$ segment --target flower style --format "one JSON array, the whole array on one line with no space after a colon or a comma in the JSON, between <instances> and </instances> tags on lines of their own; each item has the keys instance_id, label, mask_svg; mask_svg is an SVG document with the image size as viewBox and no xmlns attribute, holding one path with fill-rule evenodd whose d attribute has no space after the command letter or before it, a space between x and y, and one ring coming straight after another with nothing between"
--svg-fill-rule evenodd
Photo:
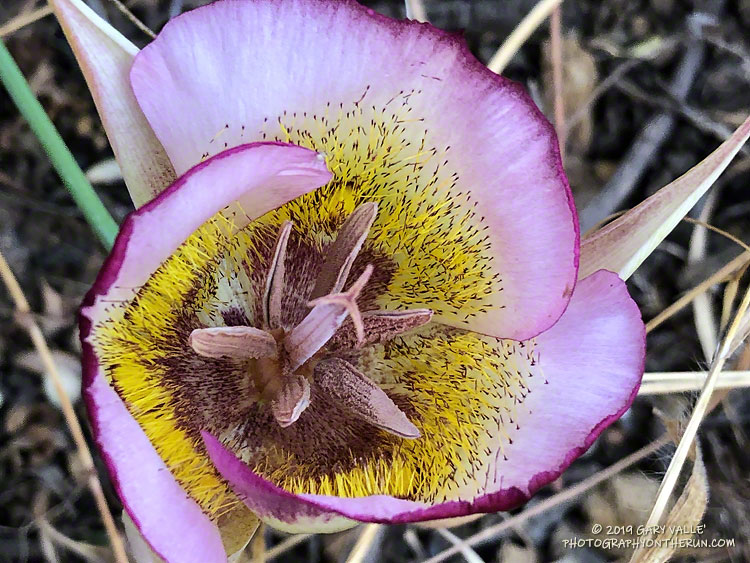
<instances>
[{"instance_id":1,"label":"flower style","mask_svg":"<svg viewBox=\"0 0 750 563\"><path fill-rule=\"evenodd\" d=\"M362 522L413 522L514 508L555 478L628 408L637 392L644 366L644 327L638 310L616 273L598 269L577 283L579 245L577 217L552 128L520 87L490 72L471 56L461 38L415 22L390 20L348 0L224 0L177 17L136 57L129 72L131 89L119 96L142 140L128 143L105 85L88 68L88 78L130 188L139 203L155 195L174 173L179 179L129 216L82 310L86 399L97 440L127 511L154 551L168 561L221 561L252 534L254 515L286 530L337 530ZM57 0L58 17L72 27L75 0ZM87 38L72 38L78 56L86 60ZM147 164L136 155L149 146Z\"/></svg>"}]
</instances>

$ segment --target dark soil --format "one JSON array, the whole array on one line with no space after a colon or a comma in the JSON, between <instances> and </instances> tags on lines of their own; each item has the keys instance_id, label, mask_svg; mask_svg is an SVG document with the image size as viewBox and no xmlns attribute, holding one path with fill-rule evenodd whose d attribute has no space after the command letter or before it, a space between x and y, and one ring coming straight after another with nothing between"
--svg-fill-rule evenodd
<instances>
[{"instance_id":1,"label":"dark soil","mask_svg":"<svg viewBox=\"0 0 750 563\"><path fill-rule=\"evenodd\" d=\"M606 0L564 3L563 30L578 47L566 64L592 82L565 93L569 117L592 95L592 88L615 72L623 73L580 115L590 134L573 131L568 141L566 164L579 208L595 200L649 120L659 113L674 117L673 125L631 191L611 211L632 206L698 162L744 119L750 108L750 1ZM50 561L37 524L42 516L56 531L83 544L106 546L107 539L59 409L50 400L43 387L43 374L35 369L31 343L14 320L13 306L6 292L0 290L0 561ZM0 249L10 264L45 329L51 348L74 358L79 354L74 312L106 255L55 173L35 137L4 92L0 97ZM644 523L648 512L638 511L639 496L653 489L669 461L668 449L627 471L632 481L617 481L629 493L619 498L612 485L599 488L585 497L552 510L475 548L485 561L613 561L625 553L590 548L565 550L561 539L584 536L605 516L623 525ZM113 156L77 64L55 20L49 16L3 38L84 171ZM703 538L736 538L735 548L682 553L684 561L750 561L749 420L750 394L738 389L704 423L700 435L710 480L710 501ZM706 257L688 265L686 257L693 225L683 223L628 282L646 321L740 252L738 246L721 236L710 235ZM654 406L674 417L688 408L694 396L643 398L556 482L540 492L530 506L612 464L662 434L663 426L653 411ZM485 62L535 1L529 0L425 0L431 22L444 29L463 30L473 52ZM690 306L649 335L647 372L706 369ZM713 190L719 193L709 222L750 243L750 159L743 152ZM393 526L382 532L371 561L412 562L437 553L451 545L439 532L416 527ZM543 105L551 88L543 63L549 28L538 29L504 73L525 85ZM278 561L343 561L356 536L356 532L314 537L279 557ZM159 30L171 14L203 3L191 0L134 0L125 3L152 29ZM106 0L90 0L92 7L105 13L111 23L141 47L149 40ZM132 208L122 181L96 186L117 221ZM698 45L703 58L695 72L683 77L688 95L677 97L671 83L691 45ZM0 25L35 6L34 0L2 0ZM505 515L489 515L452 531L463 538L501 520ZM386 15L404 17L401 0L364 2ZM120 506L103 470L99 472L112 509L119 514ZM56 544L60 562L85 560ZM718 315L721 311L721 286L710 293ZM277 544L284 535L267 530L267 545ZM632 504L636 514L623 514L621 503ZM74 366L67 375L73 382L78 375ZM85 408L78 402L78 414L85 420Z\"/></svg>"}]
</instances>

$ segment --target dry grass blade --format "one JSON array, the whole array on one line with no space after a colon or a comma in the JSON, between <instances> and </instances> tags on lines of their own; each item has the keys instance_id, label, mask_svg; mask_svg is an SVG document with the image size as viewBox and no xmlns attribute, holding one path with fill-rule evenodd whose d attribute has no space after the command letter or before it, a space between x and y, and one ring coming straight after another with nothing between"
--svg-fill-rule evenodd
<instances>
[{"instance_id":1,"label":"dry grass blade","mask_svg":"<svg viewBox=\"0 0 750 563\"><path fill-rule=\"evenodd\" d=\"M125 17L129 20L145 34L149 36L153 40L157 35L147 26L130 11L120 0L110 0Z\"/></svg>"},{"instance_id":2,"label":"dry grass blade","mask_svg":"<svg viewBox=\"0 0 750 563\"><path fill-rule=\"evenodd\" d=\"M561 160L565 163L565 149L566 129L565 112L563 92L563 63L562 40L562 23L561 8L559 4L553 10L550 22L550 48L552 67L554 98L554 119L556 132L559 140L559 147Z\"/></svg>"},{"instance_id":3,"label":"dry grass blade","mask_svg":"<svg viewBox=\"0 0 750 563\"><path fill-rule=\"evenodd\" d=\"M708 372L701 371L693 372L654 372L644 374L641 386L638 395L649 395L700 391L705 383ZM724 371L719 374L715 387L717 389L732 389L750 387L750 371Z\"/></svg>"},{"instance_id":4,"label":"dry grass blade","mask_svg":"<svg viewBox=\"0 0 750 563\"><path fill-rule=\"evenodd\" d=\"M10 35L27 26L51 14L52 14L52 8L47 5L31 11L27 13L22 13L9 21L0 27L0 39Z\"/></svg>"},{"instance_id":5,"label":"dry grass blade","mask_svg":"<svg viewBox=\"0 0 750 563\"><path fill-rule=\"evenodd\" d=\"M453 545L459 547L461 554L467 563L484 563L477 553L469 546L461 541L461 539L447 529L438 528L436 531Z\"/></svg>"},{"instance_id":6,"label":"dry grass blade","mask_svg":"<svg viewBox=\"0 0 750 563\"><path fill-rule=\"evenodd\" d=\"M712 185L733 159L750 135L750 116L726 141L690 170L617 219L581 240L579 280L601 268L617 272L622 279L627 279L653 251Z\"/></svg>"},{"instance_id":7,"label":"dry grass blade","mask_svg":"<svg viewBox=\"0 0 750 563\"><path fill-rule=\"evenodd\" d=\"M722 305L722 309L720 321L720 331L724 332L731 318L731 313L733 309L735 300L739 290L740 279L744 273L744 271L740 271L735 277L729 280L726 285L723 294Z\"/></svg>"},{"instance_id":8,"label":"dry grass blade","mask_svg":"<svg viewBox=\"0 0 750 563\"><path fill-rule=\"evenodd\" d=\"M428 22L426 11L423 0L405 0L405 5L407 14L407 18L418 21L423 22Z\"/></svg>"},{"instance_id":9,"label":"dry grass blade","mask_svg":"<svg viewBox=\"0 0 750 563\"><path fill-rule=\"evenodd\" d=\"M708 501L708 479L700 448L696 445L692 472L688 481L666 520L663 531L654 538L654 545L646 550L641 543L631 559L631 563L666 563L672 556L679 541L687 539L693 536L692 532L700 523L705 513Z\"/></svg>"},{"instance_id":10,"label":"dry grass blade","mask_svg":"<svg viewBox=\"0 0 750 563\"><path fill-rule=\"evenodd\" d=\"M531 35L552 12L555 8L561 4L562 0L540 0L521 22L516 26L487 64L488 68L497 74L501 74L507 65L516 53Z\"/></svg>"},{"instance_id":11,"label":"dry grass blade","mask_svg":"<svg viewBox=\"0 0 750 563\"><path fill-rule=\"evenodd\" d=\"M729 354L742 320L750 305L750 288L745 294L715 359L700 395L657 494L657 498L646 525L647 527L656 526L661 522L669 500L677 482L680 473L695 438L699 426L710 404L711 396L720 373Z\"/></svg>"},{"instance_id":12,"label":"dry grass blade","mask_svg":"<svg viewBox=\"0 0 750 563\"><path fill-rule=\"evenodd\" d=\"M264 561L270 561L295 547L296 546L310 539L315 534L296 534L285 539L277 545L271 548L266 551Z\"/></svg>"},{"instance_id":13,"label":"dry grass blade","mask_svg":"<svg viewBox=\"0 0 750 563\"><path fill-rule=\"evenodd\" d=\"M698 337L706 363L710 363L718 344L718 327L716 322L711 297L706 293L701 293L695 297L692 305L694 320ZM707 195L703 208L700 214L700 223L695 225L690 240L687 260L688 264L695 264L704 260L708 246L708 230L704 225L708 221L717 201L718 187Z\"/></svg>"},{"instance_id":14,"label":"dry grass blade","mask_svg":"<svg viewBox=\"0 0 750 563\"><path fill-rule=\"evenodd\" d=\"M262 563L266 560L267 554L265 538L265 531L266 525L262 522L255 532L249 543L250 558L249 558L252 563Z\"/></svg>"},{"instance_id":15,"label":"dry grass blade","mask_svg":"<svg viewBox=\"0 0 750 563\"><path fill-rule=\"evenodd\" d=\"M127 563L127 558L123 542L107 505L101 485L98 479L92 456L85 439L83 432L72 405L61 382L57 368L43 335L31 312L29 305L21 288L1 252L0 254L0 275L8 290L15 305L17 318L19 322L28 333L33 343L44 363L46 371L51 375L55 389L60 399L62 411L76 446L77 452L84 467L89 475L88 484L95 501L110 541L116 563Z\"/></svg>"},{"instance_id":16,"label":"dry grass blade","mask_svg":"<svg viewBox=\"0 0 750 563\"><path fill-rule=\"evenodd\" d=\"M689 217L684 217L682 220L689 223L700 226L711 231L721 235L741 247L746 251L750 251L750 246L730 233L711 224L710 223Z\"/></svg>"},{"instance_id":17,"label":"dry grass blade","mask_svg":"<svg viewBox=\"0 0 750 563\"><path fill-rule=\"evenodd\" d=\"M365 561L382 528L382 524L365 524L352 550L346 560L346 563L361 563Z\"/></svg>"},{"instance_id":18,"label":"dry grass blade","mask_svg":"<svg viewBox=\"0 0 750 563\"><path fill-rule=\"evenodd\" d=\"M439 563L461 552L463 546L474 546L495 537L506 530L520 525L529 519L554 507L572 500L592 489L604 481L656 452L669 441L669 437L663 436L603 470L571 487L553 495L536 505L497 524L484 529L464 540L458 545L452 547L424 561L423 563Z\"/></svg>"},{"instance_id":19,"label":"dry grass blade","mask_svg":"<svg viewBox=\"0 0 750 563\"><path fill-rule=\"evenodd\" d=\"M680 298L646 323L646 332L650 332L692 302L694 298L709 289L710 287L727 279L747 265L750 261L750 251L745 251L718 270L708 278L693 288Z\"/></svg>"}]
</instances>

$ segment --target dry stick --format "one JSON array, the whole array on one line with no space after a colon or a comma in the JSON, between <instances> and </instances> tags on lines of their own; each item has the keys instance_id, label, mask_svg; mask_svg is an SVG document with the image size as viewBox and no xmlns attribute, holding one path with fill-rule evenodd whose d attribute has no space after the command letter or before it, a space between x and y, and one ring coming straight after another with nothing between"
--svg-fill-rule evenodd
<instances>
[{"instance_id":1,"label":"dry stick","mask_svg":"<svg viewBox=\"0 0 750 563\"><path fill-rule=\"evenodd\" d=\"M153 39L156 37L156 34L147 26L130 11L120 0L110 0L125 17L129 20L144 33Z\"/></svg>"},{"instance_id":2,"label":"dry stick","mask_svg":"<svg viewBox=\"0 0 750 563\"><path fill-rule=\"evenodd\" d=\"M0 251L0 274L10 294L15 305L18 321L28 333L45 366L46 371L51 376L56 392L60 399L61 407L75 444L81 461L88 476L88 484L94 497L103 522L111 543L116 563L127 563L128 561L124 546L106 502L100 481L98 479L92 456L88 448L84 435L69 398L61 382L60 376L44 337L31 312L30 307L21 288L4 257Z\"/></svg>"},{"instance_id":3,"label":"dry stick","mask_svg":"<svg viewBox=\"0 0 750 563\"><path fill-rule=\"evenodd\" d=\"M346 563L362 563L365 559L372 545L376 539L383 526L380 524L365 524L352 550L346 560Z\"/></svg>"},{"instance_id":4,"label":"dry stick","mask_svg":"<svg viewBox=\"0 0 750 563\"><path fill-rule=\"evenodd\" d=\"M669 112L659 112L650 119L638 135L615 172L598 194L582 211L579 216L581 231L585 232L602 218L616 210L631 193L645 173L647 168L669 137L675 121L674 116ZM700 41L690 41L670 84L669 91L675 99L684 100L704 59L705 49Z\"/></svg>"},{"instance_id":5,"label":"dry stick","mask_svg":"<svg viewBox=\"0 0 750 563\"><path fill-rule=\"evenodd\" d=\"M488 68L497 74L501 74L509 62L534 31L535 31L557 6L561 4L562 0L540 0L534 7L513 30L487 64Z\"/></svg>"},{"instance_id":6,"label":"dry stick","mask_svg":"<svg viewBox=\"0 0 750 563\"><path fill-rule=\"evenodd\" d=\"M657 497L654 506L646 524L647 529L658 525L662 518L692 444L704 415L707 411L716 382L730 351L736 333L744 315L750 305L750 287L746 292L727 333L710 371L694 409L657 493Z\"/></svg>"},{"instance_id":7,"label":"dry stick","mask_svg":"<svg viewBox=\"0 0 750 563\"><path fill-rule=\"evenodd\" d=\"M497 535L509 528L517 526L529 519L554 507L574 499L611 477L652 454L670 441L666 434L649 444L583 481L548 498L536 505L499 523L484 529L477 533L465 539L460 545L451 547L431 558L427 559L422 563L439 563L460 552L462 545L474 546Z\"/></svg>"},{"instance_id":8,"label":"dry stick","mask_svg":"<svg viewBox=\"0 0 750 563\"><path fill-rule=\"evenodd\" d=\"M696 296L692 303L694 322L699 341L706 362L710 363L717 347L719 335L712 302L707 292ZM700 224L696 224L690 239L687 260L688 265L699 263L704 260L707 251L708 241L708 229ZM715 185L713 189L706 195L702 210L699 215L699 222L706 223L709 219L717 201L720 185Z\"/></svg>"},{"instance_id":9,"label":"dry stick","mask_svg":"<svg viewBox=\"0 0 750 563\"><path fill-rule=\"evenodd\" d=\"M269 561L273 559L315 536L315 534L308 533L306 534L297 534L289 537L280 542L280 543L267 551L265 555L265 561Z\"/></svg>"},{"instance_id":10,"label":"dry stick","mask_svg":"<svg viewBox=\"0 0 750 563\"><path fill-rule=\"evenodd\" d=\"M266 551L264 561L269 561L273 559L314 536L314 534L296 534L285 539L277 545L271 548Z\"/></svg>"},{"instance_id":11,"label":"dry stick","mask_svg":"<svg viewBox=\"0 0 750 563\"><path fill-rule=\"evenodd\" d=\"M559 143L560 158L563 163L565 162L565 147L566 131L565 112L563 92L563 70L562 25L561 6L558 4L553 10L550 21L550 56L552 64L552 68L554 99L554 117L555 127Z\"/></svg>"},{"instance_id":12,"label":"dry stick","mask_svg":"<svg viewBox=\"0 0 750 563\"><path fill-rule=\"evenodd\" d=\"M708 372L702 371L694 371L690 372L652 372L644 374L638 396L672 393L681 393L701 390L705 382ZM750 371L745 370L741 371L724 371L719 374L715 389L732 389L750 387Z\"/></svg>"},{"instance_id":13,"label":"dry stick","mask_svg":"<svg viewBox=\"0 0 750 563\"><path fill-rule=\"evenodd\" d=\"M679 114L692 123L695 127L704 132L715 137L723 142L732 135L733 131L729 126L713 119L703 111L691 107L684 103L677 103L673 100L665 99L644 91L634 83L627 80L615 84L618 89L636 99L663 111ZM746 155L750 155L750 146L744 145L739 150Z\"/></svg>"},{"instance_id":14,"label":"dry stick","mask_svg":"<svg viewBox=\"0 0 750 563\"><path fill-rule=\"evenodd\" d=\"M566 122L566 137L570 132L589 112L591 107L596 101L602 95L617 83L623 75L637 65L644 61L641 59L630 59L621 63L601 82L595 88L587 99Z\"/></svg>"},{"instance_id":15,"label":"dry stick","mask_svg":"<svg viewBox=\"0 0 750 563\"><path fill-rule=\"evenodd\" d=\"M649 321L646 325L646 332L650 332L690 303L698 295L712 286L723 281L745 265L750 261L750 252L745 251L688 292Z\"/></svg>"},{"instance_id":16,"label":"dry stick","mask_svg":"<svg viewBox=\"0 0 750 563\"><path fill-rule=\"evenodd\" d=\"M52 13L52 8L49 6L45 6L19 15L0 27L0 38L3 38L14 33L22 28L43 18Z\"/></svg>"}]
</instances>

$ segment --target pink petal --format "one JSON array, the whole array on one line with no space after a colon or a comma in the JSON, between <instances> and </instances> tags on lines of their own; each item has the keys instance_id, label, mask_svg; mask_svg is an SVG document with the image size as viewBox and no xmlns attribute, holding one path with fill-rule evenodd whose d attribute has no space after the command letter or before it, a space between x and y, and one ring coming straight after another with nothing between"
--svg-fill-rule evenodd
<instances>
[{"instance_id":1,"label":"pink petal","mask_svg":"<svg viewBox=\"0 0 750 563\"><path fill-rule=\"evenodd\" d=\"M500 290L483 295L485 307L468 320L464 311L439 314L428 300L406 305L435 309L437 321L500 337L519 339L531 338L553 324L564 311L576 281L579 228L553 129L519 86L492 73L471 55L462 38L416 22L391 20L348 0L267 0L248 1L224 0L192 11L169 22L156 40L139 53L130 76L137 100L180 174L208 154L251 140L261 140L263 129L283 116L329 115L334 122L340 106L345 113L360 103L380 108L397 106L404 101L389 102L405 92L411 92L405 128L418 126L427 131L427 146L437 148L438 184L475 215L475 221L489 238L486 253L493 259L484 279L496 279ZM446 158L459 177L457 183L442 162ZM421 137L412 139L411 158L420 145ZM421 187L426 195L435 187L414 185L415 197ZM366 136L370 122L362 122Z\"/></svg>"},{"instance_id":2,"label":"pink petal","mask_svg":"<svg viewBox=\"0 0 750 563\"><path fill-rule=\"evenodd\" d=\"M555 479L582 453L587 449L605 428L625 412L636 395L643 374L645 354L645 330L638 308L628 294L624 283L612 272L599 271L580 282L566 312L554 327L537 338L537 348L546 382L538 382L523 404L526 413L518 416L519 429L512 434L513 444L504 447L505 460L499 450L485 477L485 493L475 498L450 501L432 506L382 495L357 498L344 498L316 495L294 495L277 487L254 472L211 436L203 434L208 453L218 470L249 507L263 518L297 524L297 529L324 523L337 515L359 521L397 523L455 517L473 513L509 510L524 502L541 487Z\"/></svg>"},{"instance_id":3,"label":"pink petal","mask_svg":"<svg viewBox=\"0 0 750 563\"><path fill-rule=\"evenodd\" d=\"M114 153L122 170L124 180L136 207L145 204L175 180L174 170L163 148L155 136L136 101L128 79L129 71L138 49L109 24L102 19L80 0L50 0L51 4L84 74Z\"/></svg>"},{"instance_id":4,"label":"pink petal","mask_svg":"<svg viewBox=\"0 0 750 563\"><path fill-rule=\"evenodd\" d=\"M299 147L274 143L254 143L226 151L194 167L154 200L130 215L123 223L115 245L92 291L98 297L106 294L106 302L99 300L94 305L94 311L83 312L93 319L107 308L111 302L126 301L173 252L182 243L208 219L235 201L239 201L244 214L233 219L239 227L273 209L326 183L331 177L324 164L315 152Z\"/></svg>"},{"instance_id":5,"label":"pink petal","mask_svg":"<svg viewBox=\"0 0 750 563\"><path fill-rule=\"evenodd\" d=\"M321 530L334 531L329 528L344 529L356 524L329 512L316 507L312 504L302 501L298 497L279 488L255 473L232 453L222 445L220 441L208 433L202 432L203 437L209 456L222 476L229 481L235 492L256 515L265 520L275 520L281 523L299 526L299 530L308 530L314 527Z\"/></svg>"},{"instance_id":6,"label":"pink petal","mask_svg":"<svg viewBox=\"0 0 750 563\"><path fill-rule=\"evenodd\" d=\"M204 563L208 561L225 561L226 555L217 526L206 517L197 503L188 496L176 481L163 462L136 421L130 414L117 394L110 386L99 368L91 346L84 340L83 359L85 376L84 394L94 435L116 489L125 509L152 549L166 561ZM86 319L81 318L81 334L85 338L92 324Z\"/></svg>"},{"instance_id":7,"label":"pink petal","mask_svg":"<svg viewBox=\"0 0 750 563\"><path fill-rule=\"evenodd\" d=\"M166 468L141 429L99 370L98 360L88 339L92 325L106 318L114 303L131 300L133 293L189 235L209 218L236 200L242 201L249 220L327 182L331 176L315 152L293 146L257 143L239 147L216 156L191 170L155 199L128 216L123 225L112 252L85 301L81 314L81 335L84 353L84 389L95 437L129 514L153 548L170 561L218 561L215 541L221 549L221 540L215 527L180 487Z\"/></svg>"},{"instance_id":8,"label":"pink petal","mask_svg":"<svg viewBox=\"0 0 750 563\"><path fill-rule=\"evenodd\" d=\"M625 412L636 396L644 370L645 354L645 330L638 307L629 295L624 282L614 273L601 270L579 282L566 312L554 326L536 339L542 373L547 383L535 386L523 404L517 422L521 429L512 435L513 444L505 447L506 461L498 454L493 487L491 478L488 490L516 488L526 495L531 495L539 488L554 479L591 445L601 432Z\"/></svg>"}]
</instances>

